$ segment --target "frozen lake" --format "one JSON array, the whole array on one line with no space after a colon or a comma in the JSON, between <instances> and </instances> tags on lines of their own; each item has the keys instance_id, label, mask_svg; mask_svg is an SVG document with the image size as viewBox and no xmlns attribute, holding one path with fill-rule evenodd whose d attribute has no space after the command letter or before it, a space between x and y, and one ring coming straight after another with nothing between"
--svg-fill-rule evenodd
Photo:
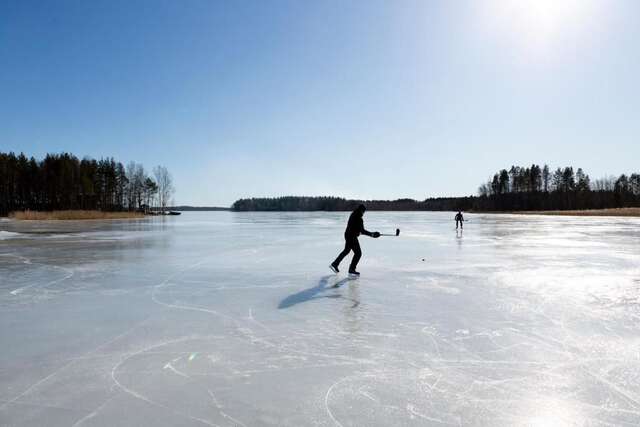
<instances>
[{"instance_id":1,"label":"frozen lake","mask_svg":"<svg viewBox=\"0 0 640 427\"><path fill-rule=\"evenodd\" d=\"M363 277L355 281L329 273L328 265L342 248L347 213L205 213L185 213L180 217L118 222L0 223L0 425L5 426L405 426L444 425L485 426L640 425L640 219L469 215L463 234L455 230L452 213L366 213L366 228L389 233L400 227L401 237L360 238L364 255L359 267ZM349 258L340 266L346 272Z\"/></svg>"}]
</instances>

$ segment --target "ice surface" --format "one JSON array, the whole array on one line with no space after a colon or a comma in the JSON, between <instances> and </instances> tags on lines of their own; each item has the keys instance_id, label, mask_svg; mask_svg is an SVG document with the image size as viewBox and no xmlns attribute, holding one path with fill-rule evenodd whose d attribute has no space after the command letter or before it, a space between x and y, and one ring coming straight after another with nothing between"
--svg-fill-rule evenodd
<instances>
[{"instance_id":1,"label":"ice surface","mask_svg":"<svg viewBox=\"0 0 640 427\"><path fill-rule=\"evenodd\" d=\"M358 281L330 274L328 265L341 249L346 213L244 213L214 212L133 221L45 222L0 222L0 426L167 426L171 425L250 426L352 426L469 425L473 426L640 425L640 221L636 219L469 215L464 232L455 232L452 213L366 213L367 228L392 233L400 227L401 237L361 238L364 255Z\"/></svg>"},{"instance_id":2,"label":"ice surface","mask_svg":"<svg viewBox=\"0 0 640 427\"><path fill-rule=\"evenodd\" d=\"M11 232L2 230L0 230L0 240L13 239L17 238L21 236L20 233Z\"/></svg>"}]
</instances>

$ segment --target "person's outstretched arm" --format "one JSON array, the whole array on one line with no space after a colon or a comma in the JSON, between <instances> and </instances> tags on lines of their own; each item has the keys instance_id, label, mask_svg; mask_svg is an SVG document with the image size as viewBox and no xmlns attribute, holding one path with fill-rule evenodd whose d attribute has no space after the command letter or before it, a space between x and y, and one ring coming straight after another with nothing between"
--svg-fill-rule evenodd
<instances>
[{"instance_id":1,"label":"person's outstretched arm","mask_svg":"<svg viewBox=\"0 0 640 427\"><path fill-rule=\"evenodd\" d=\"M361 233L370 237L376 238L380 237L381 234L377 231L373 232L370 232L366 230L363 228L361 232Z\"/></svg>"},{"instance_id":2,"label":"person's outstretched arm","mask_svg":"<svg viewBox=\"0 0 640 427\"><path fill-rule=\"evenodd\" d=\"M376 238L379 237L380 237L380 233L376 231L377 232L370 232L365 229L363 221L361 223L361 231L360 229L361 234L367 235L367 236Z\"/></svg>"},{"instance_id":3,"label":"person's outstretched arm","mask_svg":"<svg viewBox=\"0 0 640 427\"><path fill-rule=\"evenodd\" d=\"M370 237L376 238L380 237L380 233L376 231L374 232L370 232L365 229L364 226L363 226L360 233L366 235Z\"/></svg>"}]
</instances>

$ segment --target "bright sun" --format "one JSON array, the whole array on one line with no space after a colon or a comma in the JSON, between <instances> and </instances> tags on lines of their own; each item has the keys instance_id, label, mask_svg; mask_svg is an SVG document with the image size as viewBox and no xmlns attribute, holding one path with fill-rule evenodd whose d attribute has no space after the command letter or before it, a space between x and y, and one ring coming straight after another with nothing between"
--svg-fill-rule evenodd
<instances>
[{"instance_id":1,"label":"bright sun","mask_svg":"<svg viewBox=\"0 0 640 427\"><path fill-rule=\"evenodd\" d=\"M542 36L546 35L550 36L561 31L563 27L572 25L580 14L584 13L584 7L587 2L583 0L530 0L526 1L510 1L508 3L512 9L512 15L515 20L514 24L522 24L529 30Z\"/></svg>"},{"instance_id":2,"label":"bright sun","mask_svg":"<svg viewBox=\"0 0 640 427\"><path fill-rule=\"evenodd\" d=\"M484 24L493 32L498 32L499 36L508 38L530 51L547 51L568 37L574 37L585 30L589 23L590 18L594 16L594 0L488 0L483 3L483 15Z\"/></svg>"}]
</instances>

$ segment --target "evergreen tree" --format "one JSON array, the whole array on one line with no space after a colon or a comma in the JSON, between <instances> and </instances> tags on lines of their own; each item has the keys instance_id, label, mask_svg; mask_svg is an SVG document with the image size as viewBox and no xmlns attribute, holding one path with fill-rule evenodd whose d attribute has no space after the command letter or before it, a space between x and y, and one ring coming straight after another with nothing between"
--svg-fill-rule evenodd
<instances>
[{"instance_id":1,"label":"evergreen tree","mask_svg":"<svg viewBox=\"0 0 640 427\"><path fill-rule=\"evenodd\" d=\"M29 209L34 210L83 209L122 210L128 207L132 209L146 201L151 201L158 189L150 184L142 166L133 162L133 185L129 180L124 166L112 158L103 158L98 161L86 157L81 160L69 153L47 154L40 162L33 157L29 158L24 154L6 153L0 152L0 215L5 215L12 211Z\"/></svg>"}]
</instances>

